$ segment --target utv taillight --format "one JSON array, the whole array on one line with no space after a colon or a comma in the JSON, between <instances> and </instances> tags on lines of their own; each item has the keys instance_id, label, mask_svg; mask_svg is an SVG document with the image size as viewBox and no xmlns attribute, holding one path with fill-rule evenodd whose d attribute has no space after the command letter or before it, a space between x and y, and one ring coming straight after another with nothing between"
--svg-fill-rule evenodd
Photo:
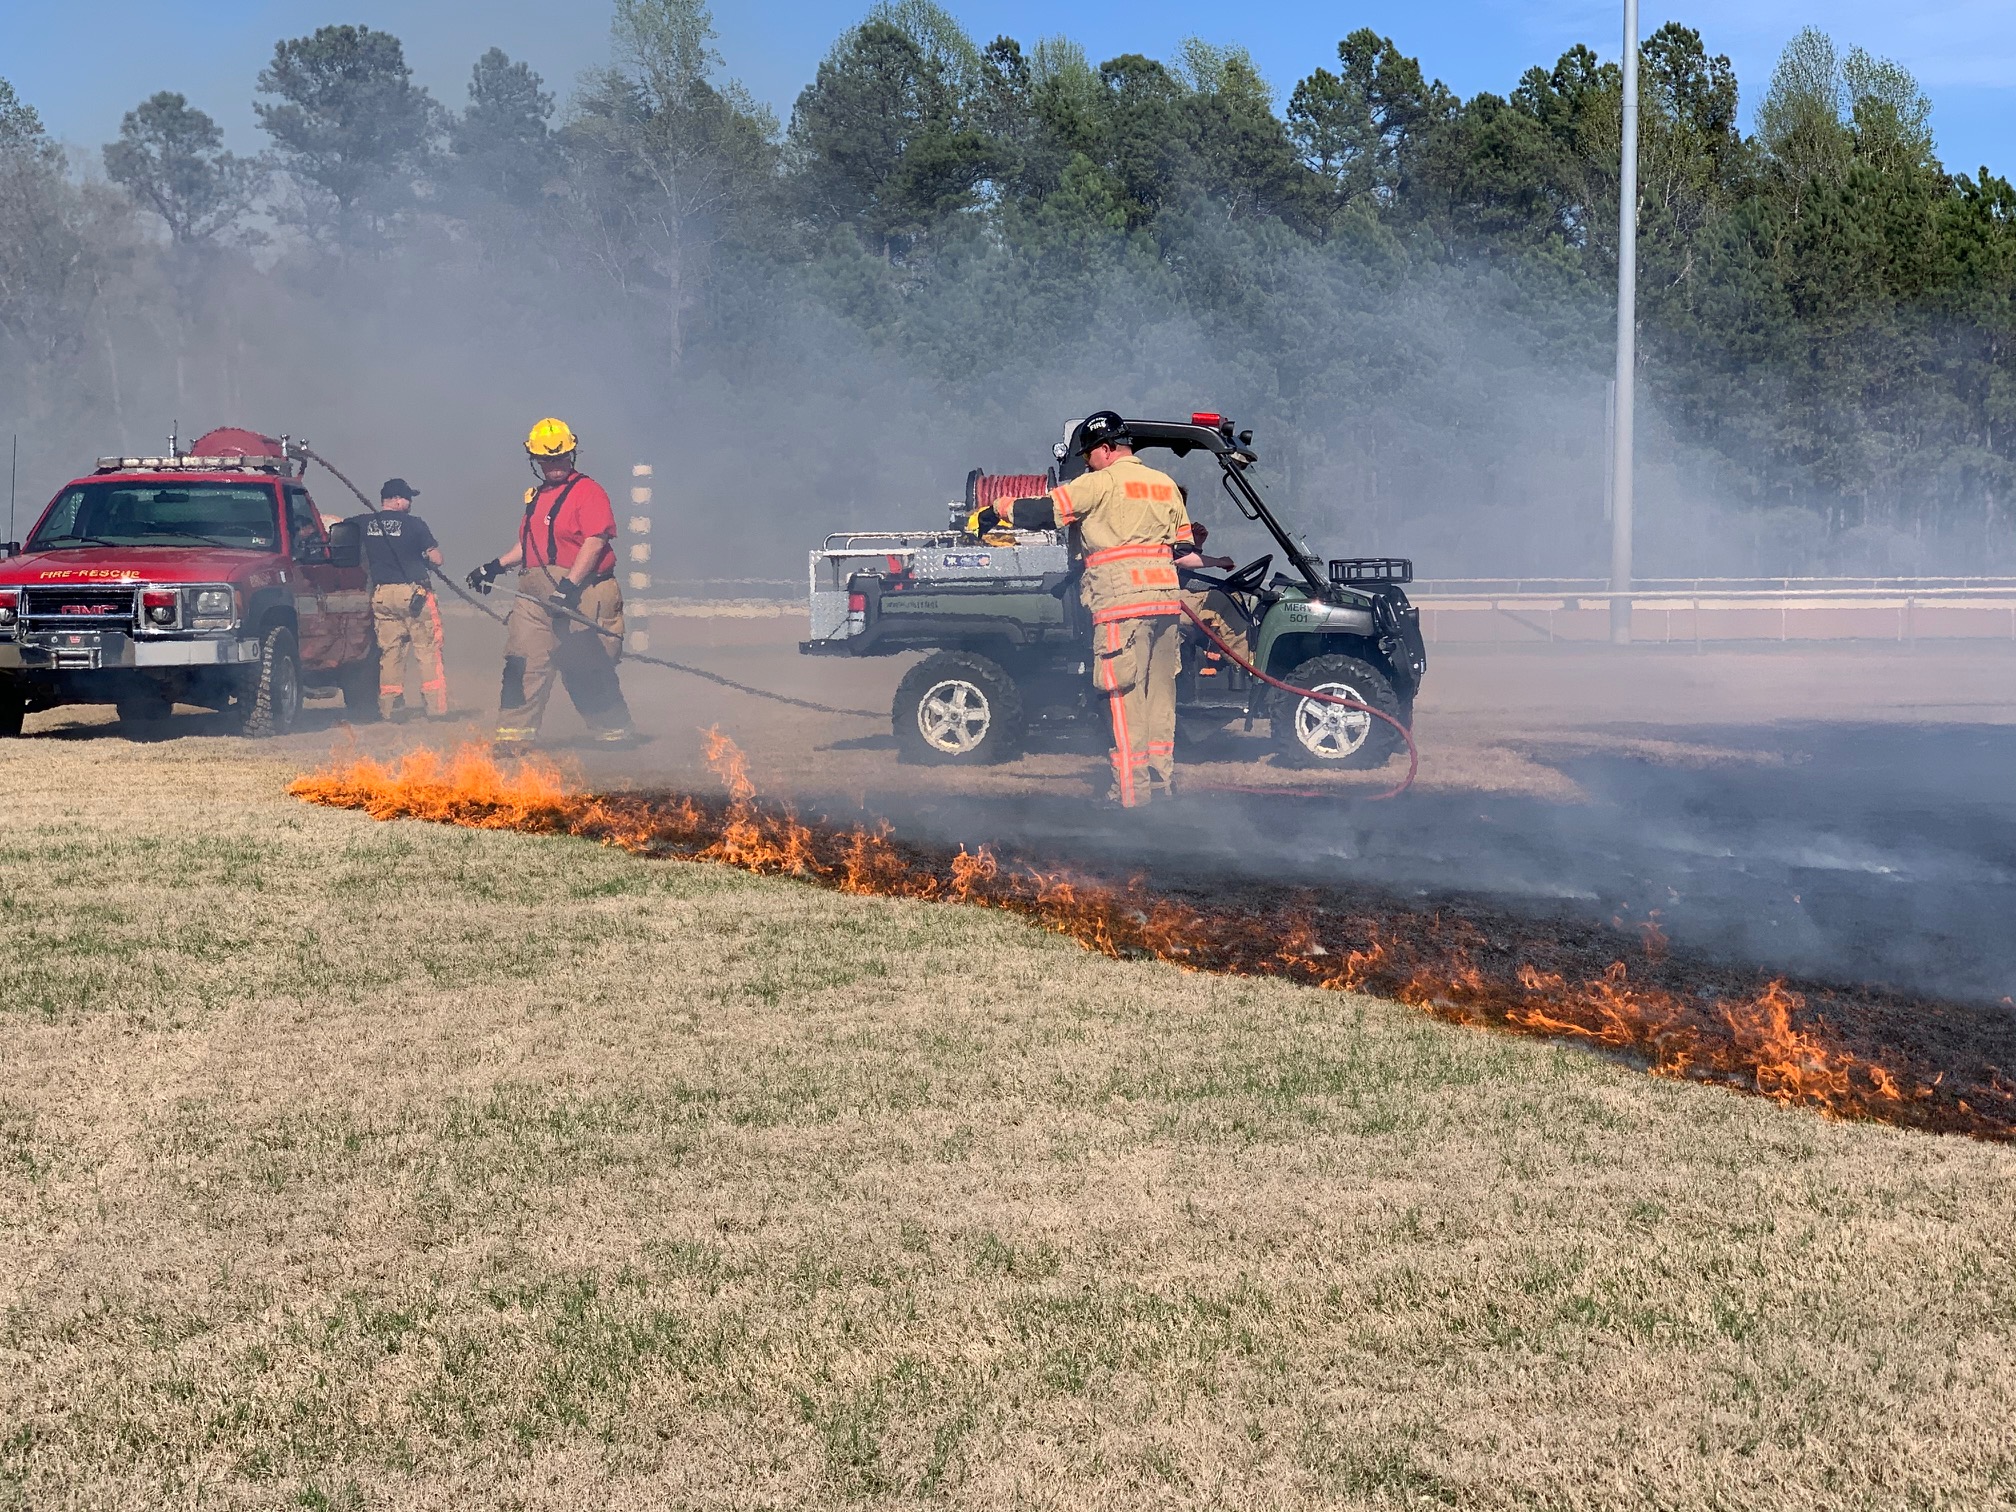
<instances>
[{"instance_id":1,"label":"utv taillight","mask_svg":"<svg viewBox=\"0 0 2016 1512\"><path fill-rule=\"evenodd\" d=\"M865 630L866 622L867 597L865 593L851 590L848 596L848 631L850 635L860 633Z\"/></svg>"},{"instance_id":2,"label":"utv taillight","mask_svg":"<svg viewBox=\"0 0 2016 1512\"><path fill-rule=\"evenodd\" d=\"M142 605L147 621L160 627L174 623L176 616L177 594L169 590L145 590L142 594Z\"/></svg>"},{"instance_id":3,"label":"utv taillight","mask_svg":"<svg viewBox=\"0 0 2016 1512\"><path fill-rule=\"evenodd\" d=\"M0 624L12 624L17 618L18 593L14 591L0 592Z\"/></svg>"}]
</instances>

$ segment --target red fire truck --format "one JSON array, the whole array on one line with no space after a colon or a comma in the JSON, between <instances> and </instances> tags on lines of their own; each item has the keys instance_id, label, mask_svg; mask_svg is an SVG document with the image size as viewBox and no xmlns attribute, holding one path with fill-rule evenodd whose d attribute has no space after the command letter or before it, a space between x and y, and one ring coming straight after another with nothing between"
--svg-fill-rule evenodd
<instances>
[{"instance_id":1,"label":"red fire truck","mask_svg":"<svg viewBox=\"0 0 2016 1512\"><path fill-rule=\"evenodd\" d=\"M221 711L249 736L283 735L296 724L305 690L340 690L353 719L376 714L377 663L360 544L348 521L326 525L302 480L306 460L284 440L225 427L160 456L102 457L91 474L63 485L23 541L0 548L0 736L18 736L26 713L63 704L114 704L129 731L158 731L179 702Z\"/></svg>"}]
</instances>

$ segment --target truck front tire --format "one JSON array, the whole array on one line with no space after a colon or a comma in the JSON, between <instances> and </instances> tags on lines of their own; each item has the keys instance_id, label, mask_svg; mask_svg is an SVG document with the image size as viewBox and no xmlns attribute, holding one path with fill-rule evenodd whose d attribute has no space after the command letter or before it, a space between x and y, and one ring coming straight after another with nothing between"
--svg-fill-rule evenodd
<instances>
[{"instance_id":1,"label":"truck front tire","mask_svg":"<svg viewBox=\"0 0 2016 1512\"><path fill-rule=\"evenodd\" d=\"M242 709L242 732L251 738L268 738L289 733L299 718L302 700L297 644L293 631L282 624L268 630L262 640L261 657L251 684L241 692L237 706Z\"/></svg>"},{"instance_id":2,"label":"truck front tire","mask_svg":"<svg viewBox=\"0 0 2016 1512\"><path fill-rule=\"evenodd\" d=\"M28 701L26 694L18 687L5 683L0 683L0 739L18 738L22 732Z\"/></svg>"},{"instance_id":3,"label":"truck front tire","mask_svg":"<svg viewBox=\"0 0 2016 1512\"><path fill-rule=\"evenodd\" d=\"M1366 713L1286 693L1277 693L1271 711L1272 741L1277 759L1284 765L1308 768L1372 769L1383 765L1402 740L1393 726ZM1333 654L1314 657L1293 668L1283 679L1298 688L1354 700L1402 720L1402 706L1386 676L1368 662L1347 655Z\"/></svg>"},{"instance_id":4,"label":"truck front tire","mask_svg":"<svg viewBox=\"0 0 2016 1512\"><path fill-rule=\"evenodd\" d=\"M987 657L965 652L939 652L912 667L899 684L892 710L892 729L902 760L933 765L982 765L1009 759L1020 751L1026 717L1021 691L1007 670Z\"/></svg>"}]
</instances>

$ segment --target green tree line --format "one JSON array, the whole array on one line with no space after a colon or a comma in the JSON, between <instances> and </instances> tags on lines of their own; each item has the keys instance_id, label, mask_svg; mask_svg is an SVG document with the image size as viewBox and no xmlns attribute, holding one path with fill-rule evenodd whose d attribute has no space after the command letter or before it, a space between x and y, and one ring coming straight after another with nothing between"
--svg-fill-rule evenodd
<instances>
[{"instance_id":1,"label":"green tree line","mask_svg":"<svg viewBox=\"0 0 2016 1512\"><path fill-rule=\"evenodd\" d=\"M474 350L494 331L545 363L617 371L626 434L678 424L758 428L815 519L847 524L886 501L892 475L926 492L962 459L1020 471L1070 408L1221 405L1260 425L1267 460L1306 517L1375 550L1441 545L1448 570L1578 570L1597 559L1617 221L1621 71L1580 45L1497 92L1461 98L1388 39L1359 28L1280 100L1242 49L1188 41L1171 58L1093 57L1069 38L975 40L932 0L881 3L837 40L782 121L727 77L701 0L617 0L609 61L566 88L492 47L473 62L464 99L444 103L416 84L396 36L344 24L278 42L252 88L263 153L231 154L212 116L171 90L137 103L89 173L64 160L29 105L0 81L0 353L17 374L15 418L53 435L57 413L112 418L172 382L179 405L226 407L263 389L262 315L320 330L435 331L451 305ZM1692 29L1669 21L1641 44L1640 301L1648 544L1663 570L1906 570L1957 557L1976 567L2012 555L2016 192L1985 168L1955 174L1936 157L1928 101L1906 70L1809 29L1787 46L1744 132L1734 69Z\"/></svg>"}]
</instances>

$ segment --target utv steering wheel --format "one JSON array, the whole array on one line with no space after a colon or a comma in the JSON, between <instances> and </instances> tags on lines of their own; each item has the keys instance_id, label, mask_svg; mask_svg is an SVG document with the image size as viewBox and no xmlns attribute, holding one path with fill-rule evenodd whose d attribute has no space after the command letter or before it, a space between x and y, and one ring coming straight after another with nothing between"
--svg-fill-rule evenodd
<instances>
[{"instance_id":1,"label":"utv steering wheel","mask_svg":"<svg viewBox=\"0 0 2016 1512\"><path fill-rule=\"evenodd\" d=\"M1274 558L1270 552L1228 575L1219 586L1221 591L1231 594L1248 594L1257 591L1265 581L1266 574Z\"/></svg>"}]
</instances>

